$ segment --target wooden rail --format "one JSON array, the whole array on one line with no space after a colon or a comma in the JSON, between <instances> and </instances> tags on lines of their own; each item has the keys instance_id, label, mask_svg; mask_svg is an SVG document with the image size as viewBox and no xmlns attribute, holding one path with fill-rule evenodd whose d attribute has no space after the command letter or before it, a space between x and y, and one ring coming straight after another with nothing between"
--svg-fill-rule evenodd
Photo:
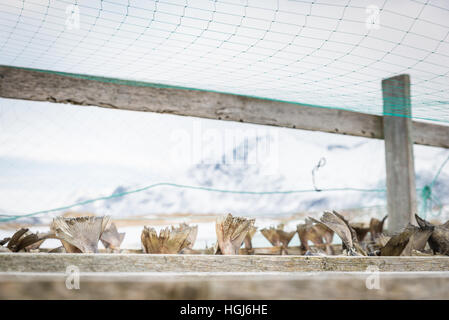
<instances>
[{"instance_id":1,"label":"wooden rail","mask_svg":"<svg viewBox=\"0 0 449 320\"><path fill-rule=\"evenodd\" d=\"M304 255L306 252L299 246L291 246L284 249L280 246L272 246L268 247L256 247L251 249L241 248L239 250L239 255ZM145 254L142 249L121 249L119 253L126 254ZM199 249L195 250L190 254L204 254L213 255L213 247L208 249ZM342 254L342 248L341 244L331 244L334 254ZM48 248L40 248L37 251L35 250L31 252L35 253L47 253L52 250ZM106 249L100 248L98 253L111 253ZM314 245L310 245L309 248L318 248Z\"/></svg>"},{"instance_id":2,"label":"wooden rail","mask_svg":"<svg viewBox=\"0 0 449 320\"><path fill-rule=\"evenodd\" d=\"M121 81L115 84L114 79L103 78L98 81L62 73L50 73L37 70L0 66L0 97L38 101L45 101L78 105L95 106L118 109L164 113L213 119L236 121L250 123L333 133L380 139L384 138L382 116L361 113L344 110L317 107L293 103L268 100L229 94L167 87L163 88L129 81ZM413 143L422 145L449 148L449 126L438 125L413 121Z\"/></svg>"},{"instance_id":3,"label":"wooden rail","mask_svg":"<svg viewBox=\"0 0 449 320\"><path fill-rule=\"evenodd\" d=\"M363 257L329 256L324 257L310 256L257 256L253 255L239 256L206 255L124 254L68 254L46 253L0 253L0 272L65 272L67 267L71 265L77 266L81 272L314 272L331 271L354 272L365 272L368 267L378 267L380 272L431 271L449 271L449 257L438 256L422 257Z\"/></svg>"},{"instance_id":4,"label":"wooden rail","mask_svg":"<svg viewBox=\"0 0 449 320\"><path fill-rule=\"evenodd\" d=\"M370 273L348 273L332 272L310 273L221 273L187 274L159 272L161 273L146 273L122 274L118 273L94 274L80 274L79 289L68 290L66 286L67 275L62 273L56 274L42 274L30 273L8 274L0 273L0 299L157 299L161 300L170 299L297 299L305 300L310 299L449 299L449 274L440 272L422 273L383 273L379 275L378 286L368 288L367 283Z\"/></svg>"}]
</instances>

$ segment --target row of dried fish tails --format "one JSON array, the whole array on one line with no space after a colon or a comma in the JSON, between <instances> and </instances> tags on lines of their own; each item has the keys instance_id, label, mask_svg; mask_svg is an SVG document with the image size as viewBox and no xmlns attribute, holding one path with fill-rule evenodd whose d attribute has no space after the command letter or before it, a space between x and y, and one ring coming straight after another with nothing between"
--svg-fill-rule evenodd
<instances>
[{"instance_id":1,"label":"row of dried fish tails","mask_svg":"<svg viewBox=\"0 0 449 320\"><path fill-rule=\"evenodd\" d=\"M288 254L288 245L297 232L299 237L301 253L308 255L334 255L336 250L333 244L333 237L335 233L341 240L343 254L353 256L379 255L386 256L440 254L449 255L449 222L442 225L434 225L416 216L418 226L410 225L397 235L389 236L384 233L383 228L386 217L382 220L372 219L368 227L354 223L350 223L338 212L324 212L319 220L312 218L306 219L305 223L297 225L297 231L285 231L283 225L261 229L261 234L275 247L280 247L280 254ZM11 238L7 238L0 241L0 251L16 252L37 250L45 239L57 239L61 242L61 246L49 252L85 253L97 253L100 240L108 252L120 252L120 247L126 234L119 233L114 223L110 223L109 217L80 217L74 218L56 217L51 224L49 233L33 233L26 229L20 229ZM163 228L159 233L153 227L145 226L141 234L142 252L151 254L202 253L233 255L238 254L243 243L247 252L251 252L252 246L251 240L258 229L254 226L256 220L242 217L236 217L228 214L218 218L215 225L217 240L215 247L201 251L193 249L198 233L198 227L182 224L178 227ZM310 241L315 246L309 246Z\"/></svg>"}]
</instances>

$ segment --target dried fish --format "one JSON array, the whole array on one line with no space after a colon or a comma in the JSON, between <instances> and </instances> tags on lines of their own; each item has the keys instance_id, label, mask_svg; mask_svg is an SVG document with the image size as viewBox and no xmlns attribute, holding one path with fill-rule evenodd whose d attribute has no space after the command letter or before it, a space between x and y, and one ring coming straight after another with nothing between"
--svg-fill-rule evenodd
<instances>
[{"instance_id":1,"label":"dried fish","mask_svg":"<svg viewBox=\"0 0 449 320\"><path fill-rule=\"evenodd\" d=\"M96 217L89 216L85 217L68 218L60 217L54 218L50 228L55 234L56 236L61 242L68 253L98 253L98 243L103 232L109 220L109 217Z\"/></svg>"},{"instance_id":2,"label":"dried fish","mask_svg":"<svg viewBox=\"0 0 449 320\"><path fill-rule=\"evenodd\" d=\"M242 244L247 234L251 229L254 225L256 219L249 219L241 217L234 217L230 214L219 217L216 222L216 226L217 242L215 250L216 254L220 253L226 255L237 255Z\"/></svg>"},{"instance_id":3,"label":"dried fish","mask_svg":"<svg viewBox=\"0 0 449 320\"><path fill-rule=\"evenodd\" d=\"M197 230L197 226L192 227L183 225L177 228L172 227L163 229L158 234L154 228L145 226L141 236L141 240L145 253L158 254L175 254L186 248L191 249L196 238Z\"/></svg>"}]
</instances>

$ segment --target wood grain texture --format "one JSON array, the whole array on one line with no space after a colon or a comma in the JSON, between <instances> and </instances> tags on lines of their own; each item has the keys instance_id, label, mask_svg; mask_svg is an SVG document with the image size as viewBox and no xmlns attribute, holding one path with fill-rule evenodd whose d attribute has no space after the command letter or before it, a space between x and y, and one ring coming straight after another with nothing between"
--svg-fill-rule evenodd
<instances>
[{"instance_id":1,"label":"wood grain texture","mask_svg":"<svg viewBox=\"0 0 449 320\"><path fill-rule=\"evenodd\" d=\"M258 247L249 249L245 248L239 248L239 255L281 255L281 253L288 255L303 255L307 252L299 246L289 246L286 251L280 246L272 246L268 247ZM113 252L115 253L130 254L144 254L143 249L121 249L119 250ZM181 253L184 254L197 254L201 255L205 254L212 255L214 248L209 248L207 249L196 249L191 252L193 253ZM332 244L331 246L334 253L337 254L342 254L342 246L339 244ZM33 253L47 253L53 249L47 248L39 248L39 250ZM100 248L98 253L111 253L111 250ZM314 249L318 247L312 244L309 248Z\"/></svg>"},{"instance_id":2,"label":"wood grain texture","mask_svg":"<svg viewBox=\"0 0 449 320\"><path fill-rule=\"evenodd\" d=\"M387 199L388 217L388 233L393 234L401 231L410 223L417 224L413 215L417 212L416 203L416 193L412 130L412 123L410 117L412 112L411 108L410 93L410 79L409 75L405 74L382 80L384 111L387 115L392 113L404 115L403 117L391 116L385 116L383 121L385 146L386 172Z\"/></svg>"},{"instance_id":3,"label":"wood grain texture","mask_svg":"<svg viewBox=\"0 0 449 320\"><path fill-rule=\"evenodd\" d=\"M380 271L390 272L409 271L449 271L449 257L436 256L426 257L383 257L311 256L246 256L232 255L228 256L214 255L124 254L70 254L48 253L0 253L0 272L65 272L68 265L75 265L83 272L296 272L339 271L349 272L360 271L366 271L369 266L377 266Z\"/></svg>"},{"instance_id":4,"label":"wood grain texture","mask_svg":"<svg viewBox=\"0 0 449 320\"><path fill-rule=\"evenodd\" d=\"M79 290L68 290L65 285L66 274L58 274L0 273L0 299L162 299L325 299L449 299L449 276L447 272L415 273L380 273L378 289L368 289L366 283L369 273L355 273L323 272L321 273L212 273L190 274L169 273L101 274L81 274Z\"/></svg>"},{"instance_id":5,"label":"wood grain texture","mask_svg":"<svg viewBox=\"0 0 449 320\"><path fill-rule=\"evenodd\" d=\"M119 84L110 82L111 78L100 81L76 78L68 75L49 73L33 70L0 66L0 97L38 101L47 101L59 103L68 103L76 105L95 106L118 109L153 112L222 120L236 121L250 123L350 135L371 138L383 138L383 121L381 116L366 114L344 110L308 106L294 103L275 101L222 93L183 89L132 85L128 81L123 81ZM418 144L449 148L449 127L426 123L414 123L414 142Z\"/></svg>"}]
</instances>

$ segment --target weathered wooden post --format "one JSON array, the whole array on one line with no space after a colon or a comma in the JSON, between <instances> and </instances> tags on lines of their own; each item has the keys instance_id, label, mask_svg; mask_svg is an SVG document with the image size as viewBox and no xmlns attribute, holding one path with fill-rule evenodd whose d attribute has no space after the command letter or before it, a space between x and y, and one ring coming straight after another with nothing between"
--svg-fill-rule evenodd
<instances>
[{"instance_id":1,"label":"weathered wooden post","mask_svg":"<svg viewBox=\"0 0 449 320\"><path fill-rule=\"evenodd\" d=\"M383 102L383 107L384 113L383 124L385 144L387 194L388 222L388 232L392 233L400 231L410 223L415 223L414 216L416 212L416 196L414 162L412 132L410 91L410 77L406 74L382 80Z\"/></svg>"}]
</instances>

